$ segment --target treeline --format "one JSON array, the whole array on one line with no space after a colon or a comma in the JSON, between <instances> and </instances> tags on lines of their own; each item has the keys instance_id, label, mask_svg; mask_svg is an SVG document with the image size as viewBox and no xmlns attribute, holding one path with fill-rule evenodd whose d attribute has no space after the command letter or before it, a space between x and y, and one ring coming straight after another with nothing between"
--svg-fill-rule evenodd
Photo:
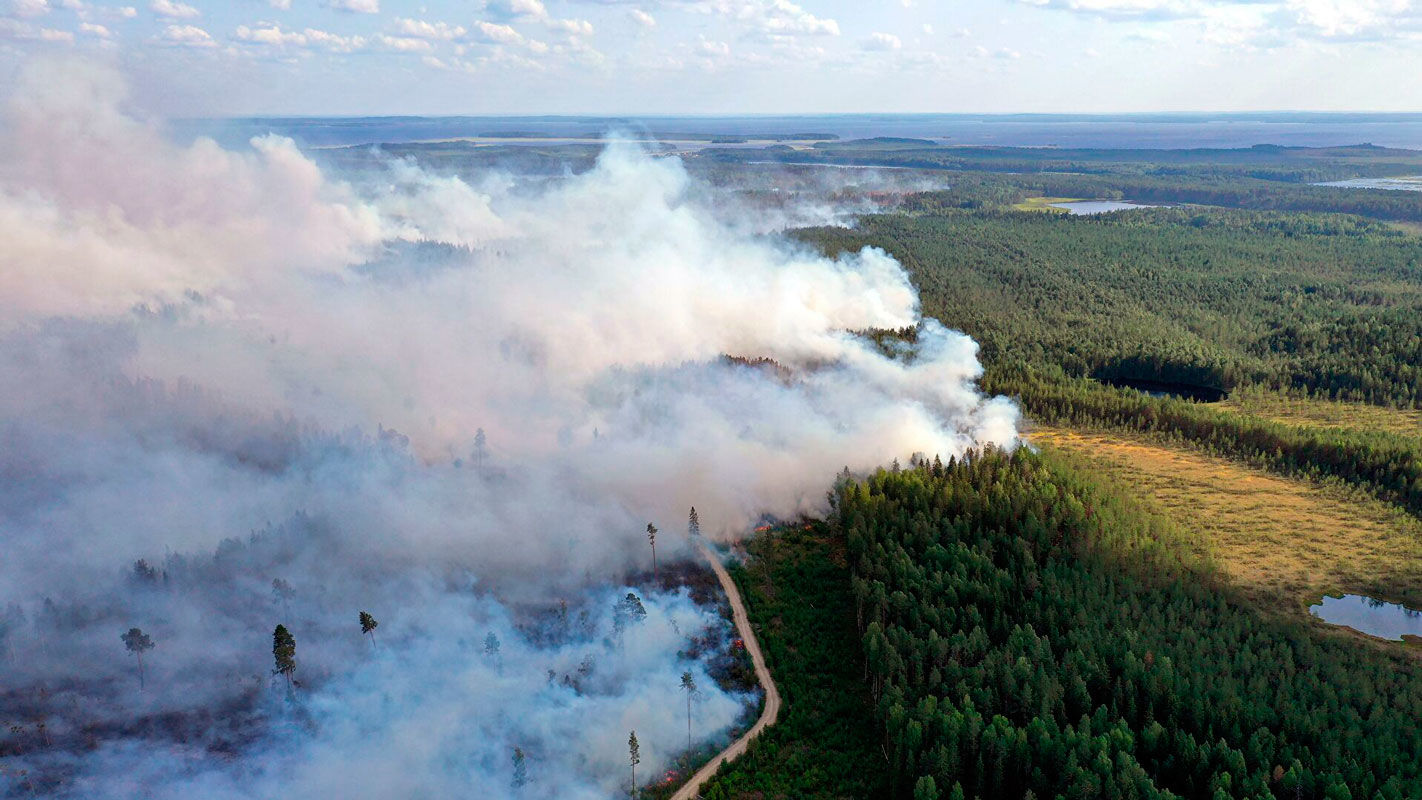
<instances>
[{"instance_id":1,"label":"treeline","mask_svg":"<svg viewBox=\"0 0 1422 800\"><path fill-rule=\"evenodd\" d=\"M1422 249L1415 238L1377 222L1346 216L1176 208L1087 217L1069 217L1032 212L942 209L916 216L897 214L865 217L855 229L815 228L797 234L831 254L870 245L884 247L906 265L921 293L924 312L978 340L986 366L1025 365L1071 377L1179 382L1227 390L1247 384L1304 389L1314 396L1405 407L1422 405ZM994 191L988 186L969 185L963 196Z\"/></svg>"},{"instance_id":2,"label":"treeline","mask_svg":"<svg viewBox=\"0 0 1422 800\"><path fill-rule=\"evenodd\" d=\"M748 613L785 703L779 721L755 738L741 757L724 765L715 777L701 788L700 796L706 800L747 797L829 800L882 797L887 790L888 774L874 726L873 710L862 685L862 665L855 656L859 648L848 567L844 562L842 541L831 535L823 522L777 529L748 543L751 560L729 567L747 603Z\"/></svg>"},{"instance_id":3,"label":"treeline","mask_svg":"<svg viewBox=\"0 0 1422 800\"><path fill-rule=\"evenodd\" d=\"M1313 637L1295 623L1257 616L1209 587L1209 572L1171 560L1172 545L1148 516L1109 488L1021 449L1012 455L991 452L960 462L877 474L861 482L846 481L838 488L834 521L845 534L869 687L876 704L882 742L895 776L892 796L917 799L1186 798L1205 800L1398 800L1422 796L1422 730L1413 719L1422 695L1409 663L1338 639Z\"/></svg>"},{"instance_id":4,"label":"treeline","mask_svg":"<svg viewBox=\"0 0 1422 800\"><path fill-rule=\"evenodd\" d=\"M1422 515L1422 444L1410 437L1386 432L1298 426L1251 417L1178 398L1151 396L1138 391L1103 386L1091 380L1043 380L1025 369L995 372L984 384L986 391L1014 396L1031 417L1044 423L1077 428L1106 428L1158 435L1274 471L1311 479L1339 479Z\"/></svg>"}]
</instances>

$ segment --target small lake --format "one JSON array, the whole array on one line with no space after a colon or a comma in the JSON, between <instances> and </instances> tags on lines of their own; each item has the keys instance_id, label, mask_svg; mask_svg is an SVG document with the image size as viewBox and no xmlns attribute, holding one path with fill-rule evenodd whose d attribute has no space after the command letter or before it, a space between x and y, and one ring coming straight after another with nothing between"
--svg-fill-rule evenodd
<instances>
[{"instance_id":1,"label":"small lake","mask_svg":"<svg viewBox=\"0 0 1422 800\"><path fill-rule=\"evenodd\" d=\"M1414 176L1412 177L1388 178L1362 178L1318 183L1313 185L1343 188L1357 188L1380 189L1403 191L1422 191L1422 176Z\"/></svg>"},{"instance_id":2,"label":"small lake","mask_svg":"<svg viewBox=\"0 0 1422 800\"><path fill-rule=\"evenodd\" d=\"M1092 200L1050 204L1054 208L1066 209L1071 215L1088 215L1140 208L1148 208L1161 207L1158 205L1106 200Z\"/></svg>"},{"instance_id":3,"label":"small lake","mask_svg":"<svg viewBox=\"0 0 1422 800\"><path fill-rule=\"evenodd\" d=\"M1371 636L1400 642L1405 634L1422 637L1422 613L1398 604L1384 602L1358 595L1345 595L1341 597L1324 596L1320 604L1309 607L1310 613L1331 624L1349 627Z\"/></svg>"}]
</instances>

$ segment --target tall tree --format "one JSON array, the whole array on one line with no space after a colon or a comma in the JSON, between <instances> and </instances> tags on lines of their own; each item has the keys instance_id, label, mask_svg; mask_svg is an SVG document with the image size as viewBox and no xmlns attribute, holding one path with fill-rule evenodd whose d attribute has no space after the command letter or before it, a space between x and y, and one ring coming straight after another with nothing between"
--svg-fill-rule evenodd
<instances>
[{"instance_id":1,"label":"tall tree","mask_svg":"<svg viewBox=\"0 0 1422 800\"><path fill-rule=\"evenodd\" d=\"M512 760L513 764L513 779L512 784L515 789L519 789L528 783L526 760L523 750L519 747L515 747L513 750Z\"/></svg>"},{"instance_id":2,"label":"tall tree","mask_svg":"<svg viewBox=\"0 0 1422 800\"><path fill-rule=\"evenodd\" d=\"M296 668L296 645L294 637L284 625L279 624L274 628L273 641L273 653L275 665L274 674L281 674L286 678L289 691L292 687L292 676Z\"/></svg>"},{"instance_id":3,"label":"tall tree","mask_svg":"<svg viewBox=\"0 0 1422 800\"><path fill-rule=\"evenodd\" d=\"M690 671L684 671L681 677L681 688L686 692L687 698L687 710L688 740L687 749L689 753L692 748L691 705L692 696L695 692L697 687Z\"/></svg>"},{"instance_id":4,"label":"tall tree","mask_svg":"<svg viewBox=\"0 0 1422 800\"><path fill-rule=\"evenodd\" d=\"M656 535L658 530L652 523L648 523L646 528L648 540L651 546L654 570L654 581L656 580L657 574L657 562L655 545L656 541Z\"/></svg>"},{"instance_id":5,"label":"tall tree","mask_svg":"<svg viewBox=\"0 0 1422 800\"><path fill-rule=\"evenodd\" d=\"M153 648L154 644L150 636L137 627L134 627L120 637L128 650L136 656L139 670L141 689L145 687L144 669L142 656L144 652Z\"/></svg>"},{"instance_id":6,"label":"tall tree","mask_svg":"<svg viewBox=\"0 0 1422 800\"><path fill-rule=\"evenodd\" d=\"M475 435L474 442L473 458L478 468L482 469L487 455L487 440L485 432L482 428L478 428Z\"/></svg>"},{"instance_id":7,"label":"tall tree","mask_svg":"<svg viewBox=\"0 0 1422 800\"><path fill-rule=\"evenodd\" d=\"M701 533L698 513L693 505L690 509L688 521L688 532L691 537L699 537Z\"/></svg>"},{"instance_id":8,"label":"tall tree","mask_svg":"<svg viewBox=\"0 0 1422 800\"><path fill-rule=\"evenodd\" d=\"M362 633L369 636L373 650L375 647L374 632L379 623L372 615L365 611L359 611L359 621Z\"/></svg>"},{"instance_id":9,"label":"tall tree","mask_svg":"<svg viewBox=\"0 0 1422 800\"><path fill-rule=\"evenodd\" d=\"M640 753L640 746L634 729L630 733L628 742L629 750L629 761L631 766L632 780L632 794L635 798L638 792L635 774L636 766L641 762Z\"/></svg>"}]
</instances>

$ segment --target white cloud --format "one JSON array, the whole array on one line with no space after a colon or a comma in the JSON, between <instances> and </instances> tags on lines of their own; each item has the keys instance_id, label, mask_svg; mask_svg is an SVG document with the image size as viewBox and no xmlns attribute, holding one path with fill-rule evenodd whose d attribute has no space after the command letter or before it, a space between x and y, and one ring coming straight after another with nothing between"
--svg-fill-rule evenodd
<instances>
[{"instance_id":1,"label":"white cloud","mask_svg":"<svg viewBox=\"0 0 1422 800\"><path fill-rule=\"evenodd\" d=\"M464 27L456 25L452 26L444 22L432 22L407 18L396 18L394 26L396 32L401 35L434 40L454 40L462 37L468 32Z\"/></svg>"},{"instance_id":2,"label":"white cloud","mask_svg":"<svg viewBox=\"0 0 1422 800\"><path fill-rule=\"evenodd\" d=\"M1422 38L1422 0L1018 0L1024 4L1087 15L1110 21L1133 22L1193 21L1201 25L1200 38L1209 43L1228 46L1275 45L1305 39L1328 41L1373 41Z\"/></svg>"},{"instance_id":3,"label":"white cloud","mask_svg":"<svg viewBox=\"0 0 1422 800\"><path fill-rule=\"evenodd\" d=\"M726 57L730 55L730 48L728 44L722 41L715 41L702 39L698 45L698 50L702 55L712 57Z\"/></svg>"},{"instance_id":4,"label":"white cloud","mask_svg":"<svg viewBox=\"0 0 1422 800\"><path fill-rule=\"evenodd\" d=\"M586 20L570 19L550 19L544 21L545 25L551 30L565 32L573 35L590 36L595 32L591 22Z\"/></svg>"},{"instance_id":5,"label":"white cloud","mask_svg":"<svg viewBox=\"0 0 1422 800\"><path fill-rule=\"evenodd\" d=\"M260 26L253 28L244 25L237 28L235 32L236 38L243 41L273 46L306 46L307 38L299 32L291 31L284 31L277 25Z\"/></svg>"},{"instance_id":6,"label":"white cloud","mask_svg":"<svg viewBox=\"0 0 1422 800\"><path fill-rule=\"evenodd\" d=\"M255 27L239 26L235 32L235 37L244 42L282 48L299 48L314 47L333 52L347 53L362 49L368 41L362 36L344 36L317 29L308 28L301 31L288 31L275 24L261 24Z\"/></svg>"},{"instance_id":7,"label":"white cloud","mask_svg":"<svg viewBox=\"0 0 1422 800\"><path fill-rule=\"evenodd\" d=\"M160 40L167 43L180 46L202 48L215 47L216 43L212 36L202 28L192 25L168 25L159 36Z\"/></svg>"},{"instance_id":8,"label":"white cloud","mask_svg":"<svg viewBox=\"0 0 1422 800\"><path fill-rule=\"evenodd\" d=\"M486 5L486 12L496 19L505 21L520 20L531 20L541 23L550 30L567 33L571 35L590 36L594 33L593 25L588 20L574 19L559 19L551 16L542 0L490 0Z\"/></svg>"},{"instance_id":9,"label":"white cloud","mask_svg":"<svg viewBox=\"0 0 1422 800\"><path fill-rule=\"evenodd\" d=\"M36 26L22 20L4 17L0 17L0 39L7 39L33 41L61 44L72 44L74 40L74 34L68 31Z\"/></svg>"},{"instance_id":10,"label":"white cloud","mask_svg":"<svg viewBox=\"0 0 1422 800\"><path fill-rule=\"evenodd\" d=\"M113 34L108 28L102 25L86 22L80 23L80 31L102 38L110 38Z\"/></svg>"},{"instance_id":11,"label":"white cloud","mask_svg":"<svg viewBox=\"0 0 1422 800\"><path fill-rule=\"evenodd\" d=\"M499 19L528 18L543 20L549 17L549 13L541 0L489 0L486 5L486 12Z\"/></svg>"},{"instance_id":12,"label":"white cloud","mask_svg":"<svg viewBox=\"0 0 1422 800\"><path fill-rule=\"evenodd\" d=\"M149 7L151 11L161 17L173 19L181 19L194 18L200 16L200 11L193 6L174 0L152 0Z\"/></svg>"},{"instance_id":13,"label":"white cloud","mask_svg":"<svg viewBox=\"0 0 1422 800\"><path fill-rule=\"evenodd\" d=\"M379 12L379 0L327 0L327 6L333 9L357 13L363 13L374 14Z\"/></svg>"},{"instance_id":14,"label":"white cloud","mask_svg":"<svg viewBox=\"0 0 1422 800\"><path fill-rule=\"evenodd\" d=\"M409 53L423 53L433 51L433 46L428 40L414 37L380 35L377 41L386 49L394 52Z\"/></svg>"},{"instance_id":15,"label":"white cloud","mask_svg":"<svg viewBox=\"0 0 1422 800\"><path fill-rule=\"evenodd\" d=\"M837 36L841 32L836 20L817 17L789 0L709 0L703 9L721 15L734 21L752 35L775 37L802 35L820 35Z\"/></svg>"},{"instance_id":16,"label":"white cloud","mask_svg":"<svg viewBox=\"0 0 1422 800\"><path fill-rule=\"evenodd\" d=\"M1413 0L1288 0L1275 18L1294 25L1302 33L1324 39L1382 39L1416 35L1422 28L1422 4Z\"/></svg>"},{"instance_id":17,"label":"white cloud","mask_svg":"<svg viewBox=\"0 0 1422 800\"><path fill-rule=\"evenodd\" d=\"M528 39L509 25L492 23L484 21L475 21L470 35L477 40L492 44L523 46L528 43Z\"/></svg>"},{"instance_id":18,"label":"white cloud","mask_svg":"<svg viewBox=\"0 0 1422 800\"><path fill-rule=\"evenodd\" d=\"M634 8L629 11L629 15L633 21L645 28L652 28L656 27L657 23L654 17L650 14L643 10Z\"/></svg>"},{"instance_id":19,"label":"white cloud","mask_svg":"<svg viewBox=\"0 0 1422 800\"><path fill-rule=\"evenodd\" d=\"M352 52L365 46L367 40L361 36L343 36L316 29L307 28L302 32L311 45L335 52Z\"/></svg>"},{"instance_id":20,"label":"white cloud","mask_svg":"<svg viewBox=\"0 0 1422 800\"><path fill-rule=\"evenodd\" d=\"M882 32L873 32L861 42L861 48L865 50L882 51L898 50L902 48L902 40L897 36Z\"/></svg>"},{"instance_id":21,"label":"white cloud","mask_svg":"<svg viewBox=\"0 0 1422 800\"><path fill-rule=\"evenodd\" d=\"M272 8L285 11L286 10L290 10L291 4L291 0L268 0L269 4Z\"/></svg>"},{"instance_id":22,"label":"white cloud","mask_svg":"<svg viewBox=\"0 0 1422 800\"><path fill-rule=\"evenodd\" d=\"M12 13L16 16L22 18L30 18L45 15L51 10L48 4L47 0L11 0L10 5Z\"/></svg>"},{"instance_id":23,"label":"white cloud","mask_svg":"<svg viewBox=\"0 0 1422 800\"><path fill-rule=\"evenodd\" d=\"M1202 7L1210 0L1019 0L1024 4L1047 8L1057 9L1116 19L1170 19L1200 16Z\"/></svg>"}]
</instances>

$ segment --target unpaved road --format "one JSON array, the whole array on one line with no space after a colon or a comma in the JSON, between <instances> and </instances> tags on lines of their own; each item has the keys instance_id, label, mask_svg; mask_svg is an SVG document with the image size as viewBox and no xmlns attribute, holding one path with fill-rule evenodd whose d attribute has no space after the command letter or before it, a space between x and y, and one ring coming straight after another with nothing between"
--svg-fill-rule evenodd
<instances>
[{"instance_id":1,"label":"unpaved road","mask_svg":"<svg viewBox=\"0 0 1422 800\"><path fill-rule=\"evenodd\" d=\"M724 763L740 756L746 749L751 740L776 721L781 707L781 698L767 666L757 639L751 627L743 601L735 584L717 556L703 543L698 543L703 555L710 563L730 602L735 626L751 657L757 678L765 693L764 708L759 718L749 730L700 769L672 796L671 800L692 800L699 797L700 788Z\"/></svg>"}]
</instances>

